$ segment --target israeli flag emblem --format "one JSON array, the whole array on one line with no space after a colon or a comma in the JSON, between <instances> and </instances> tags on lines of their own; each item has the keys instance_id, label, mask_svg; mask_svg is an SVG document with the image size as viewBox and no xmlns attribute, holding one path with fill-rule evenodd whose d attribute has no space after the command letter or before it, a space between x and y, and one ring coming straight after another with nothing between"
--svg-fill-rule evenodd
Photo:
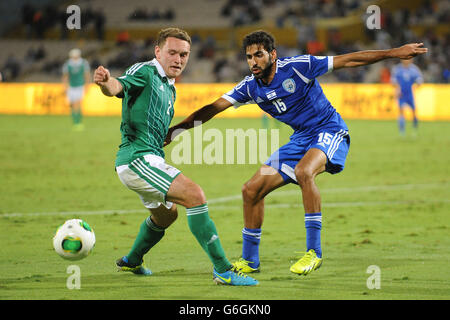
<instances>
[{"instance_id":1,"label":"israeli flag emblem","mask_svg":"<svg viewBox=\"0 0 450 320\"><path fill-rule=\"evenodd\" d=\"M283 88L288 92L290 93L294 93L296 88L295 81L291 78L287 78L289 79L284 80L282 84Z\"/></svg>"}]
</instances>

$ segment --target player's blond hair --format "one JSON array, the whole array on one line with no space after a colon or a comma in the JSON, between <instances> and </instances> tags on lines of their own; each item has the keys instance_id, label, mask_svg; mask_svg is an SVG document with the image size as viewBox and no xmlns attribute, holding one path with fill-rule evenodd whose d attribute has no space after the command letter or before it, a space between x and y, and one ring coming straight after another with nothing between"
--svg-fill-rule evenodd
<instances>
[{"instance_id":1,"label":"player's blond hair","mask_svg":"<svg viewBox=\"0 0 450 320\"><path fill-rule=\"evenodd\" d=\"M191 39L188 33L185 31L181 29L173 27L169 27L171 28L166 28L161 30L158 34L157 39L157 43L156 41L157 46L162 47L166 41L168 37L173 37L182 40L187 41L190 45L192 44Z\"/></svg>"},{"instance_id":2,"label":"player's blond hair","mask_svg":"<svg viewBox=\"0 0 450 320\"><path fill-rule=\"evenodd\" d=\"M77 48L74 48L69 51L69 57L72 58L77 58L81 57L81 50Z\"/></svg>"}]
</instances>

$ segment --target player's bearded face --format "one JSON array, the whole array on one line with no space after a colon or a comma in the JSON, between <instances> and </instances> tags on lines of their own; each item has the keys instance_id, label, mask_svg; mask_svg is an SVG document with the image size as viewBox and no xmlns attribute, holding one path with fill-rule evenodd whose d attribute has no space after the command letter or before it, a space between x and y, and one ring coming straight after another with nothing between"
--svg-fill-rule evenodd
<instances>
[{"instance_id":1,"label":"player's bearded face","mask_svg":"<svg viewBox=\"0 0 450 320\"><path fill-rule=\"evenodd\" d=\"M270 75L272 71L272 67L274 63L274 53L270 53L266 51L262 45L258 45L254 44L246 48L246 54L247 60L250 70L256 79L262 79L266 78Z\"/></svg>"},{"instance_id":2,"label":"player's bearded face","mask_svg":"<svg viewBox=\"0 0 450 320\"><path fill-rule=\"evenodd\" d=\"M190 45L187 41L172 37L168 37L162 47L156 46L155 49L155 54L156 58L161 65L165 72L168 78L172 79L178 77L182 72L186 66L189 58L190 49Z\"/></svg>"}]
</instances>

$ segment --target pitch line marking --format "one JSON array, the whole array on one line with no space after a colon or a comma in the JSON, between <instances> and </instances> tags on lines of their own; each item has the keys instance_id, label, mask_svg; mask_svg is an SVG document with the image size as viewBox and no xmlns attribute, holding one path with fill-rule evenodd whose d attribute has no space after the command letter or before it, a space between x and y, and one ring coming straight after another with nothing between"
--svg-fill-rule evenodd
<instances>
[{"instance_id":1,"label":"pitch line marking","mask_svg":"<svg viewBox=\"0 0 450 320\"><path fill-rule=\"evenodd\" d=\"M427 184L412 184L390 185L368 186L353 187L333 188L323 189L319 192L324 193L338 193L361 192L386 191L391 190L406 190L430 188L439 187L443 187L449 185L450 183L444 182L445 183ZM241 194L235 195L208 200L208 204L217 203L227 202L231 200L238 200L242 199L242 195ZM300 194L300 190L279 190L274 191L269 195L284 196Z\"/></svg>"},{"instance_id":2,"label":"pitch line marking","mask_svg":"<svg viewBox=\"0 0 450 320\"><path fill-rule=\"evenodd\" d=\"M320 193L336 193L359 192L367 192L393 190L401 190L422 189L448 186L450 183L444 182L445 183L425 184L416 184L386 185L372 186L350 187L322 189ZM0 217L18 217L27 216L25 217L40 216L65 215L77 216L82 215L99 215L126 214L144 212L148 211L144 209L137 209L135 210L110 210L88 211L75 211L24 213L0 213ZM442 200L396 201L366 201L344 202L330 202L321 204L324 207L346 207L369 206L398 205L429 203L450 203L450 199L440 199ZM208 204L216 204L225 203L234 200L242 200L242 194L227 196L208 200ZM264 207L271 208L283 208L300 207L300 202L293 204L284 203L278 204L268 204ZM286 196L296 194L300 194L300 190L279 190L271 193L272 195L281 196ZM242 208L241 205L214 206L213 207L214 210L224 210L229 209Z\"/></svg>"}]
</instances>

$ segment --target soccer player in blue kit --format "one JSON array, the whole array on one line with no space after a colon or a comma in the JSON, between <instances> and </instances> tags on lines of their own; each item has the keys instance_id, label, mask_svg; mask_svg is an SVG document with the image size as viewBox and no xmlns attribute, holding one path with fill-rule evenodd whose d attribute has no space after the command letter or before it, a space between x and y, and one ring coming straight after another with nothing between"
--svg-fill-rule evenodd
<instances>
[{"instance_id":1,"label":"soccer player in blue kit","mask_svg":"<svg viewBox=\"0 0 450 320\"><path fill-rule=\"evenodd\" d=\"M398 100L399 110L398 125L401 136L405 134L405 124L404 107L408 106L411 108L413 116L413 127L416 131L418 126L418 121L416 113L416 108L413 93L413 85L423 83L423 77L421 72L417 66L412 63L412 58L403 60L393 68L391 80L396 86L396 92Z\"/></svg>"},{"instance_id":2,"label":"soccer player in blue kit","mask_svg":"<svg viewBox=\"0 0 450 320\"><path fill-rule=\"evenodd\" d=\"M243 104L255 103L263 110L276 119L292 127L294 131L289 142L276 151L242 187L244 219L242 257L233 265L244 273L260 272L259 248L264 212L264 199L267 194L280 187L290 183L298 184L301 189L305 216L306 240L306 254L290 267L291 272L305 275L318 268L322 263L321 232L322 218L320 193L314 179L319 173L328 172L334 174L343 170L350 143L350 139L347 126L325 96L316 78L330 71L348 67L354 67L366 65L388 58L408 59L428 51L421 43L408 44L401 47L387 50L376 50L362 51L335 56L321 56L301 55L292 57L278 58L274 38L266 31L256 31L246 36L243 41L243 47L252 75L246 77L230 91L212 103L197 110L181 122L169 129L165 144L170 143L176 135L200 122L204 123L231 106L238 107Z\"/></svg>"}]
</instances>

